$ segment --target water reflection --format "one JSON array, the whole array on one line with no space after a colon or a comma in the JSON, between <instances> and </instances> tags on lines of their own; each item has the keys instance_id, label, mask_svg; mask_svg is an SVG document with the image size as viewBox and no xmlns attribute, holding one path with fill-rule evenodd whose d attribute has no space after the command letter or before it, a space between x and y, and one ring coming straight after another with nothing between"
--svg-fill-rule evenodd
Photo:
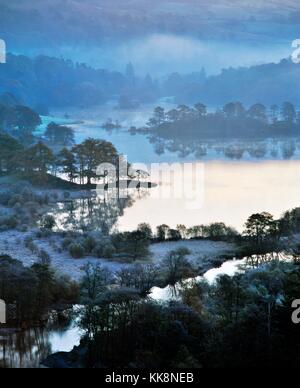
<instances>
[{"instance_id":1,"label":"water reflection","mask_svg":"<svg viewBox=\"0 0 300 388\"><path fill-rule=\"evenodd\" d=\"M177 192L174 188L175 181L171 181L166 169L166 174L162 174L158 186L150 189L139 189L128 191L128 198L115 198L107 193L105 197L96 195L86 198L60 203L53 209L52 213L56 218L59 229L64 230L99 231L106 235L117 228L121 231L135 230L139 223L145 222L151 225L154 232L159 225L166 224L173 228L182 223L187 227L215 222L223 222L243 232L245 220L252 214L267 211L279 218L285 211L299 206L300 188L298 178L300 171L300 161L296 160L290 161L283 160L279 161L265 161L261 162L239 161L230 162L220 161L203 163L204 174L201 182L203 193L199 207L191 210L187 206L187 197L177 198L172 193ZM174 177L179 176L183 166L180 164L175 167ZM167 190L171 193L170 198L163 195ZM180 170L178 174L176 169Z\"/></svg>"},{"instance_id":2,"label":"water reflection","mask_svg":"<svg viewBox=\"0 0 300 388\"><path fill-rule=\"evenodd\" d=\"M39 361L51 354L51 346L48 333L40 329L32 329L24 332L16 333L1 336L0 343L1 348L0 353L0 366L3 368L33 368L39 366Z\"/></svg>"},{"instance_id":3,"label":"water reflection","mask_svg":"<svg viewBox=\"0 0 300 388\"><path fill-rule=\"evenodd\" d=\"M180 159L186 159L191 157L195 159L202 160L226 159L229 160L245 160L280 159L287 160L300 158L300 139L257 139L244 141L240 140L210 140L202 141L195 139L189 140L182 138L178 139L174 138L166 139L151 135L147 138L152 145L157 156L161 156L167 152L174 154Z\"/></svg>"},{"instance_id":4,"label":"water reflection","mask_svg":"<svg viewBox=\"0 0 300 388\"><path fill-rule=\"evenodd\" d=\"M246 266L248 260L245 259L241 260L231 260L224 263L218 268L214 268L208 271L202 276L186 280L173 286L168 286L164 288L160 288L156 287L153 288L150 296L153 300L160 301L180 300L180 291L185 287L191 286L196 282L200 282L204 280L208 282L209 284L213 284L220 275L234 276L241 268Z\"/></svg>"},{"instance_id":5,"label":"water reflection","mask_svg":"<svg viewBox=\"0 0 300 388\"><path fill-rule=\"evenodd\" d=\"M109 235L117 225L119 218L123 216L125 209L132 207L136 201L145 198L149 195L149 190L141 188L136 190L131 189L126 193L127 197L124 195L116 195L116 192L111 190L105 193L105 195L98 195L96 191L91 193L87 198L82 198L60 203L57 204L50 214L54 215L57 222L57 226L59 230L82 231L98 231L105 235Z\"/></svg>"},{"instance_id":6,"label":"water reflection","mask_svg":"<svg viewBox=\"0 0 300 388\"><path fill-rule=\"evenodd\" d=\"M199 205L198 209L188 209L186 205L186 198L162 198L159 194L160 187L152 189L149 196L138 201L132 207L125 209L124 214L119 220L119 226L121 230L133 230L141 222L148 222L154 229L159 225L166 224L173 228L180 224L190 227L201 224L207 224L215 222L224 222L242 232L244 228L244 223L251 214L267 211L279 218L285 211L299 206L300 187L298 178L300 174L300 161L282 161L247 162L243 161L235 162L215 161L203 163L204 173L203 185L204 199ZM161 181L162 186L169 183Z\"/></svg>"},{"instance_id":7,"label":"water reflection","mask_svg":"<svg viewBox=\"0 0 300 388\"><path fill-rule=\"evenodd\" d=\"M42 329L40 328L36 328L14 333L0 333L0 368L38 368L41 362L47 358L50 355L56 352L67 352L73 349L74 346L79 345L81 333L73 324L71 324L65 327L49 328Z\"/></svg>"}]
</instances>

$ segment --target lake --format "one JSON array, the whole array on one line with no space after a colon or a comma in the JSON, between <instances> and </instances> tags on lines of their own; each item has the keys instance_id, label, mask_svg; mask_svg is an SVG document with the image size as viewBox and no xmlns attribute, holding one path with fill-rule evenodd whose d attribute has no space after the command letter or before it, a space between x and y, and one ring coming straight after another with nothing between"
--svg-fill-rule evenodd
<instances>
[{"instance_id":1,"label":"lake","mask_svg":"<svg viewBox=\"0 0 300 388\"><path fill-rule=\"evenodd\" d=\"M150 171L151 163L160 163L161 173L151 178L159 185L145 193L134 193L134 202L122 209L115 225L122 231L135 229L140 222L148 222L154 230L158 225L166 224L173 228L184 223L187 227L214 222L224 222L242 232L246 220L251 214L266 211L278 217L286 210L299 206L300 186L298 179L300 175L300 145L297 140L269 139L262 141L243 143L237 141L230 144L219 142L203 143L206 151L200 159L195 154L172 152L172 146L162 152L157 152L156 146L144 135L132 135L127 131L133 125L138 127L145 125L155 106L150 104L132 111L122 111L115 109L115 103L111 102L103 107L83 110L68 110L69 122L79 122L72 126L76 132L76 141L80 142L89 137L104 139L113 143L119 152L127 156L130 162L144 164ZM122 129L110 131L105 130L100 126L109 118L121 122ZM234 151L241 148L245 151L231 154L225 153L229 146ZM199 171L196 176L191 173L192 163ZM174 196L174 191L179 186L184 191ZM63 117L63 112L56 112L55 117ZM181 176L185 165L188 171ZM166 109L174 107L169 103ZM67 119L61 119L65 125ZM170 167L173 172L169 173Z\"/></svg>"},{"instance_id":2,"label":"lake","mask_svg":"<svg viewBox=\"0 0 300 388\"><path fill-rule=\"evenodd\" d=\"M241 231L246 220L251 214L266 211L278 217L286 210L300 206L300 185L298 180L300 176L300 161L275 161L253 162L241 162L203 162L204 176L200 183L203 187L203 192L199 199L199 207L191 209L187 208L189 201L185 198L160 198L154 194L161 189L160 187L152 189L150 195L143 197L131 207L125 209L124 214L119 220L119 226L122 230L135 228L141 221L149 223L153 227L164 224L174 227L179 224L190 226L215 222L223 222Z\"/></svg>"}]
</instances>

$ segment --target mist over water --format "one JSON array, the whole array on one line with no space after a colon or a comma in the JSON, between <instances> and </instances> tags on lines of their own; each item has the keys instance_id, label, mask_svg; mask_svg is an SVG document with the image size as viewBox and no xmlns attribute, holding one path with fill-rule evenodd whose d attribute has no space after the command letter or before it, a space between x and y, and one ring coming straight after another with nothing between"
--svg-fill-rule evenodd
<instances>
[{"instance_id":1,"label":"mist over water","mask_svg":"<svg viewBox=\"0 0 300 388\"><path fill-rule=\"evenodd\" d=\"M142 76L149 74L155 77L161 77L171 73L189 73L198 72L204 67L208 75L218 74L223 69L230 67L250 66L273 62L277 63L283 58L291 56L291 41L273 42L258 42L253 44L242 40L236 43L219 40L211 41L200 39L194 37L160 33L134 39L119 41L112 44L102 44L90 46L64 46L53 49L38 49L29 51L31 57L40 54L58 56L71 59L75 62L84 62L95 68L110 69L123 72L128 63L133 62L137 75Z\"/></svg>"}]
</instances>

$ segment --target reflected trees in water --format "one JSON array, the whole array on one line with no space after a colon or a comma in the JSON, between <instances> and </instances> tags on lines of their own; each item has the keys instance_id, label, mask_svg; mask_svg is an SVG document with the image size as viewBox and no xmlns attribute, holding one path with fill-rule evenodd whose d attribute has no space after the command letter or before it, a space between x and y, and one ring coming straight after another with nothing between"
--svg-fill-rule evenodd
<instances>
[{"instance_id":1,"label":"reflected trees in water","mask_svg":"<svg viewBox=\"0 0 300 388\"><path fill-rule=\"evenodd\" d=\"M237 140L225 141L208 140L202 141L198 139L191 140L175 138L167 139L151 135L148 139L153 146L155 152L159 157L167 151L172 154L176 154L181 159L192 156L197 159L205 159L213 158L217 156L230 160L241 160L249 158L260 160L267 158L276 159L280 158L286 160L292 159L297 156L297 152L300 148L300 143L298 139L291 139L289 140L277 138L250 140Z\"/></svg>"},{"instance_id":2,"label":"reflected trees in water","mask_svg":"<svg viewBox=\"0 0 300 388\"><path fill-rule=\"evenodd\" d=\"M52 351L50 339L50 334L48 330L37 328L28 330L2 336L0 334L0 368L28 368L39 367L39 363L50 355Z\"/></svg>"},{"instance_id":3,"label":"reflected trees in water","mask_svg":"<svg viewBox=\"0 0 300 388\"><path fill-rule=\"evenodd\" d=\"M59 229L75 231L80 230L84 232L91 231L96 231L100 232L104 235L109 235L117 225L119 218L123 216L126 208L132 207L135 202L149 195L149 190L142 188L137 189L126 189L125 193L117 189L107 190L103 196L95 195L84 198L58 204L53 212L58 220L57 224Z\"/></svg>"}]
</instances>

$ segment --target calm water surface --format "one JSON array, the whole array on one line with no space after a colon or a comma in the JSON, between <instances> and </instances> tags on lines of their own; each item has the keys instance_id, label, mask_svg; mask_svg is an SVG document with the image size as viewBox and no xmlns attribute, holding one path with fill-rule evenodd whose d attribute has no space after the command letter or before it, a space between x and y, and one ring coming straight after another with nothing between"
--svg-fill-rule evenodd
<instances>
[{"instance_id":1,"label":"calm water surface","mask_svg":"<svg viewBox=\"0 0 300 388\"><path fill-rule=\"evenodd\" d=\"M74 322L68 326L60 328L50 329L41 329L37 328L24 331L18 333L4 334L0 334L0 368L38 368L41 362L47 358L50 355L57 352L68 352L72 350L74 346L79 346L81 336L81 332L76 326Z\"/></svg>"},{"instance_id":2,"label":"calm water surface","mask_svg":"<svg viewBox=\"0 0 300 388\"><path fill-rule=\"evenodd\" d=\"M261 153L262 144L251 143L242 146L252 150L256 148L257 159L250 157L249 150L238 160L226 158L222 150L222 143L208 146L208 154L200 160L193 155L186 155L179 157L177 153L166 150L163 154L157 153L155 149L146 136L141 135L131 136L127 130L133 125L138 127L145 125L155 105L147 105L133 111L122 111L114 109L115 104L111 103L106 106L87 110L69 112L71 121L82 121L73 126L76 131L76 140L81 141L88 137L102 138L112 142L120 152L128 156L130 162L146 164L149 169L152 163L167 163L166 172L170 164L179 163L174 169L176 175L182 171L183 163L197 163L202 167L203 175L197 183L197 190L201 192L201 196L195 209L188 209L186 198L171 196L167 198L161 198L160 191L167 186L174 186L169 177L162 176L159 182L159 186L146 195L135 195L134 203L122 210L115 225L121 230L133 230L140 222L147 222L154 228L161 224L166 224L174 228L179 224L191 226L213 222L224 222L241 231L246 220L253 213L267 211L278 217L285 211L300 205L300 145L296 143L290 147L289 141L285 143L268 140L264 146L271 148L267 154ZM123 129L110 132L103 130L100 126L108 117L121 122ZM281 147L288 148L292 148L293 155L283 155ZM170 104L165 108L173 108Z\"/></svg>"}]
</instances>

